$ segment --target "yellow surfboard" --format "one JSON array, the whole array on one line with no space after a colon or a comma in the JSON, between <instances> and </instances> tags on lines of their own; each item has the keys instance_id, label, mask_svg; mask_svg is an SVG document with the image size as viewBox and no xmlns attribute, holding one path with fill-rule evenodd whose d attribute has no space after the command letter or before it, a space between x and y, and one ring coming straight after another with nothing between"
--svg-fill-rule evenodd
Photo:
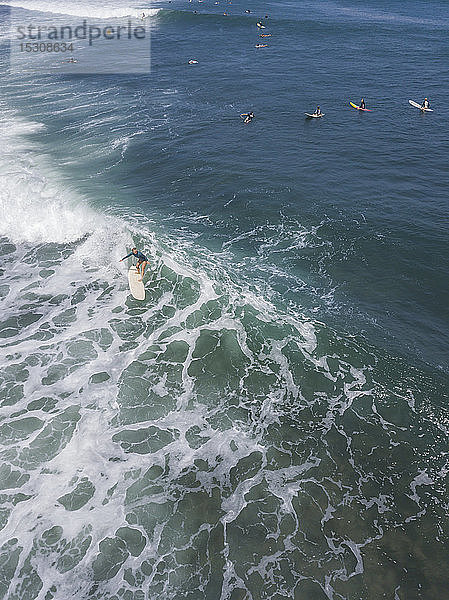
<instances>
[{"instance_id":1,"label":"yellow surfboard","mask_svg":"<svg viewBox=\"0 0 449 600\"><path fill-rule=\"evenodd\" d=\"M362 111L371 112L371 109L367 109L361 108L361 107L357 105L352 102L349 102L350 106L358 110Z\"/></svg>"}]
</instances>

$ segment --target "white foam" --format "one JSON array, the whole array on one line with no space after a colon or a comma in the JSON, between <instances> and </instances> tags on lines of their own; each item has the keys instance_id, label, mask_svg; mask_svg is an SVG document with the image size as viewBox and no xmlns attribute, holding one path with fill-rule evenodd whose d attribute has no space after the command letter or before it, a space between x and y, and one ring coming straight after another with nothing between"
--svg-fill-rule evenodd
<instances>
[{"instance_id":1,"label":"white foam","mask_svg":"<svg viewBox=\"0 0 449 600\"><path fill-rule=\"evenodd\" d=\"M54 260L49 277L40 278L36 269L16 278L14 261L9 262L7 277L13 288L2 305L14 316L23 295L23 286L39 297L24 300L39 305L40 321L19 328L14 343L14 353L31 359L20 405L8 407L11 420L32 401L40 399L43 393L56 399L59 413L74 404L79 408L81 417L69 439L43 462L44 469L29 469L30 480L21 490L33 497L16 505L2 534L6 539L16 536L24 549L11 590L20 582L20 570L35 541L49 526L61 525L68 540L90 529L92 542L83 559L64 580L43 550L33 558L34 566L44 582L41 598L52 583L58 586L58 597L81 597L78 586L88 585L101 540L113 535L133 507L125 503L127 488L154 463L167 466L167 486L150 500L171 507L171 484L200 457L212 470L200 471L196 477L205 491L229 481L229 470L255 451L260 455L260 466L251 477L242 477L221 504L223 525L232 524L248 505L247 491L262 483L282 504L282 511L294 512L292 504L310 469L318 467L322 459L311 454L299 465L267 469L265 432L276 420L287 389L295 398L302 391L292 372L292 360L284 351L285 344L294 338L306 361L331 378L325 356L312 356L318 345L314 324L298 315L282 315L260 290L251 291L245 283L233 281L221 260L180 238L156 241L145 227L145 216L134 217L142 246L174 277L159 298L137 308L125 309L126 293L125 265L116 263L131 240L133 216L124 221L95 213L84 198L69 190L53 165L41 155L39 143L28 136L44 130L43 125L4 114L3 127L4 153L0 160L0 233L19 244L78 242L71 247L73 253L63 261ZM227 391L223 394L223 407L201 405L201 385L195 390L196 377L188 372L199 337L203 331L234 330L249 369L263 371L266 361L273 362L276 379L263 399L244 405L252 396L243 386L236 391L236 398L242 395L241 411L249 414L247 423L226 425L223 432L209 418L226 411ZM177 393L176 409L160 418L151 416L124 425L116 416L121 414L119 390L127 368L138 359L146 369L141 377L151 378L151 386L161 396ZM126 451L113 439L116 433L141 430L150 426L176 430L179 436L159 450L142 454ZM265 355L259 357L247 339L250 334L240 314L248 304L260 324L268 323L287 329L284 340L268 340ZM351 377L329 409L329 421L334 422L364 390L365 377L362 371L346 367L342 373ZM185 341L189 348L179 384L158 367L165 349L172 341ZM69 513L57 499L72 489L85 476L95 487L94 495L83 507ZM187 330L185 321L209 302L223 300L223 310ZM178 303L176 284L182 279L194 281L199 292L187 306ZM135 566L130 556L107 586L117 591L126 569ZM187 444L186 431L196 424L202 444L196 449ZM226 584L237 576L231 565L225 536ZM86 353L72 361L71 347L78 342L86 342ZM156 344L162 349L157 359L142 359L142 352ZM362 570L359 545L347 543L347 550L357 558L356 573ZM50 426L57 413L35 410L34 415ZM92 374L106 372L110 378L100 386L90 383ZM145 552L157 554L158 532L149 541ZM94 340L104 330L112 340L104 347ZM61 367L63 374L46 383L50 369ZM42 342L36 335L40 329L52 336ZM175 311L161 318L164 307L173 307ZM266 558L259 571L268 578ZM126 148L127 139L120 137L116 146ZM158 264L152 257L150 269L158 271ZM16 443L21 450L29 440ZM71 312L66 322L60 315Z\"/></svg>"},{"instance_id":2,"label":"white foam","mask_svg":"<svg viewBox=\"0 0 449 600\"><path fill-rule=\"evenodd\" d=\"M96 228L101 217L88 207L83 199L70 191L46 159L40 155L39 149L25 136L45 129L41 123L21 119L9 114L0 121L0 135L2 139L2 156L0 162L0 234L15 243L26 242L36 243L43 242L54 242L59 243L75 241Z\"/></svg>"},{"instance_id":3,"label":"white foam","mask_svg":"<svg viewBox=\"0 0 449 600\"><path fill-rule=\"evenodd\" d=\"M121 6L118 4L109 3L92 5L92 3L82 2L65 3L56 1L53 2L37 0L12 0L6 4L11 7L46 13L70 15L73 16L97 18L101 19L131 17L140 18L143 12L149 17L154 16L158 13L160 9L155 9L143 8L135 6Z\"/></svg>"}]
</instances>

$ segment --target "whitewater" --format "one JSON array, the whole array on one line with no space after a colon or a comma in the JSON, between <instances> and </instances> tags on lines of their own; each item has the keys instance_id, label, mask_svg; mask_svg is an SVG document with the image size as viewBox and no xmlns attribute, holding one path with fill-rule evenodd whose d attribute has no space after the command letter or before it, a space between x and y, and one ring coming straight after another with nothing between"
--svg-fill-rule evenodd
<instances>
[{"instance_id":1,"label":"whitewater","mask_svg":"<svg viewBox=\"0 0 449 600\"><path fill-rule=\"evenodd\" d=\"M31 19L37 12L49 20L67 15L102 20L150 14L152 69L146 76L7 72L7 26L1 27L0 156L0 496L0 597L8 600L95 599L281 600L440 599L447 588L447 439L449 419L447 400L447 186L444 179L446 152L440 87L404 76L390 46L403 50L438 20L434 45L443 48L442 3L432 2L433 13L420 22L418 6L367 6L361 14L354 1L322 3L303 19L304 3L266 3L247 16L244 4L177 1L157 4L26 2L2 5L2 15ZM349 108L362 57L346 65L342 55L370 33L365 88L374 113L362 116ZM149 257L145 302L130 297L123 257L135 245ZM426 84L435 109L433 116L408 110L408 96L418 98ZM256 12L273 34L268 54L257 53ZM394 96L404 98L405 109L385 124L382 106ZM315 123L302 121L302 109L320 101L327 116ZM431 138L433 159L425 170L418 151ZM239 114L255 107L255 122L243 126ZM291 49L292 38L309 49L310 58ZM407 56L418 72L428 57ZM323 52L329 63L316 65Z\"/></svg>"}]
</instances>

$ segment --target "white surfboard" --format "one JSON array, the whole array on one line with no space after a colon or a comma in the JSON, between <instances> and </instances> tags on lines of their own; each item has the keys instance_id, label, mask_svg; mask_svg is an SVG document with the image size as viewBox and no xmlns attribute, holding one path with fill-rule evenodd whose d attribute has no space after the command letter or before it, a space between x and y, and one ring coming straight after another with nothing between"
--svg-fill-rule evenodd
<instances>
[{"instance_id":1,"label":"white surfboard","mask_svg":"<svg viewBox=\"0 0 449 600\"><path fill-rule=\"evenodd\" d=\"M305 113L306 116L310 118L319 118L324 116L324 113L320 113L318 116L317 114Z\"/></svg>"},{"instance_id":2,"label":"white surfboard","mask_svg":"<svg viewBox=\"0 0 449 600\"><path fill-rule=\"evenodd\" d=\"M433 109L428 108L424 108L418 103L412 100L409 100L409 104L423 111L424 112L433 112Z\"/></svg>"},{"instance_id":3,"label":"white surfboard","mask_svg":"<svg viewBox=\"0 0 449 600\"><path fill-rule=\"evenodd\" d=\"M137 270L135 266L131 266L128 272L128 276L129 286L131 293L134 298L138 300L145 300L145 289L144 285L142 281L140 281L141 275Z\"/></svg>"}]
</instances>

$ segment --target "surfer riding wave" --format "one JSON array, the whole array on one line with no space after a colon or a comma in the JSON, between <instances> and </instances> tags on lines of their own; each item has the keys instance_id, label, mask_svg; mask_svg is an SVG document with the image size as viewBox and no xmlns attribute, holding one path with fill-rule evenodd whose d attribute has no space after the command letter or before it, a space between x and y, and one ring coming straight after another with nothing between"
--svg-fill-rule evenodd
<instances>
[{"instance_id":1,"label":"surfer riding wave","mask_svg":"<svg viewBox=\"0 0 449 600\"><path fill-rule=\"evenodd\" d=\"M141 275L140 281L142 281L144 275L145 269L149 261L147 257L140 251L134 247L129 254L122 258L120 262L132 256L137 257L138 261L136 265L137 270ZM143 269L140 271L140 267Z\"/></svg>"}]
</instances>

